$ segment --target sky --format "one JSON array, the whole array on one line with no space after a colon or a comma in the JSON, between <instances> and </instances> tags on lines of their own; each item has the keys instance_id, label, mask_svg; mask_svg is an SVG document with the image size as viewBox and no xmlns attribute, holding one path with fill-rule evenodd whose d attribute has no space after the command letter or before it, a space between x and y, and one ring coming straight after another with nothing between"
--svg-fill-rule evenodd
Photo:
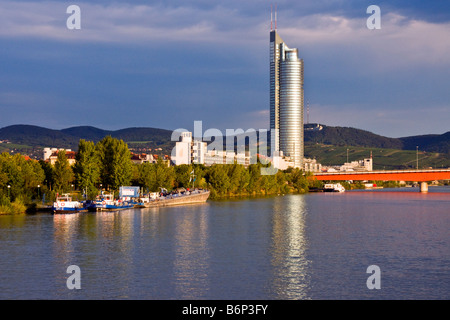
<instances>
[{"instance_id":1,"label":"sky","mask_svg":"<svg viewBox=\"0 0 450 320\"><path fill-rule=\"evenodd\" d=\"M269 127L269 41L271 5L277 6L277 31L290 48L298 48L304 67L305 122L364 129L387 137L399 137L427 134L442 134L450 130L450 0L400 0L390 1L341 0L239 1L235 0L115 1L42 1L0 0L0 127L18 124L27 124L56 129L87 125L109 130L133 127L151 127L172 130L183 128L193 131L194 121L202 121L202 129L265 129ZM368 5L377 5L380 9L380 29L369 29L366 24L372 13L367 13ZM72 15L65 10L71 5L80 6L80 29L68 29L67 21ZM309 116L306 115L306 103L309 107Z\"/></svg>"}]
</instances>

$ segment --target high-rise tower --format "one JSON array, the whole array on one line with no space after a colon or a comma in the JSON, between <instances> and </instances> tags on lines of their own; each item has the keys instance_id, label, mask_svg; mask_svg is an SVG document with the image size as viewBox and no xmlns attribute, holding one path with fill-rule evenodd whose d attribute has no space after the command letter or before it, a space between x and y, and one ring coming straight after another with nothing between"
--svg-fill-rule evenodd
<instances>
[{"instance_id":1,"label":"high-rise tower","mask_svg":"<svg viewBox=\"0 0 450 320\"><path fill-rule=\"evenodd\" d=\"M273 30L271 21L270 44L270 127L273 141L272 146L275 150L271 150L273 156L274 152L281 151L284 156L289 156L293 161L295 167L303 167L304 147L303 112L304 106L303 81L303 60L298 58L298 49L293 49L289 48L276 31L276 12L275 14L275 29Z\"/></svg>"}]
</instances>

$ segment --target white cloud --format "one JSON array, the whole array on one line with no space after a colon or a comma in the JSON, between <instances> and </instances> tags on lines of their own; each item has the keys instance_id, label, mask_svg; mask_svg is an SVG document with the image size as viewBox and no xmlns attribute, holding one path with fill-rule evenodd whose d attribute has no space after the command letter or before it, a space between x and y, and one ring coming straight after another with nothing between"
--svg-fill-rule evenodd
<instances>
[{"instance_id":1,"label":"white cloud","mask_svg":"<svg viewBox=\"0 0 450 320\"><path fill-rule=\"evenodd\" d=\"M157 43L182 42L216 44L236 44L242 46L267 46L269 23L266 10L256 12L252 17L240 11L217 5L202 9L193 7L187 4L178 7L122 4L117 3L105 5L80 2L82 26L82 30L67 30L66 25L67 14L65 4L53 1L39 2L27 2L1 1L0 6L0 20L2 24L0 31L0 38L34 38L64 41L131 43L150 45ZM367 15L363 13L357 18L328 14L314 14L301 17L284 17L280 34L287 43L302 50L334 52L344 60L346 54L355 55L366 59L358 59L350 63L361 63L360 67L374 72L407 66L413 63L440 65L450 65L450 23L434 23L410 19L395 13L382 14L382 30L367 30L366 24Z\"/></svg>"},{"instance_id":2,"label":"white cloud","mask_svg":"<svg viewBox=\"0 0 450 320\"><path fill-rule=\"evenodd\" d=\"M420 109L417 102L419 83L425 80L429 82L426 87L420 87L421 93L436 98L432 107L435 112L427 123L437 123L436 128L444 128L444 122L448 123L448 112L439 111L438 107L449 109L445 105L448 95L442 90L442 84L448 79L450 62L450 23L437 23L409 18L394 12L382 13L381 30L368 30L366 26L367 15L363 10L360 17L350 17L333 13L310 14L305 11L299 12L286 10L279 18L278 31L289 46L299 48L301 56L305 55L305 73L310 77L304 81L311 101L322 105L320 115L315 119L315 109L311 108L311 121L334 125L349 125L379 132L396 132L400 135L409 135L401 128L418 128L413 124L419 120L403 110L403 118L393 116L394 100L400 106L409 106L415 110ZM226 53L236 49L236 57L243 54L246 60L256 64L255 70L262 70L267 73L269 18L270 8L251 10L258 2L235 4L239 9L208 1L195 7L186 1L177 6L140 4L113 2L106 4L95 2L77 2L81 9L82 30L67 30L66 25L68 3L54 1L34 2L19 2L6 0L0 2L0 40L23 39L49 40L61 43L111 43L125 46L137 44L167 52L175 47L179 56L186 55L204 57L209 53L190 48L189 52L183 49L184 44L200 44L202 50L207 46L228 46ZM243 109L250 105L253 110L268 107L267 94L261 100L253 98L265 94L258 92L246 92L244 87L234 88L225 96L231 103L243 110L236 115L218 114L215 108L208 117L230 122L229 127L268 127L268 113L251 112L244 113ZM231 63L236 69L221 70L225 65L219 64L212 66L205 61L204 65L196 64L195 69L215 75L248 73L249 68L244 68L238 63ZM30 56L34 59L52 60L51 55L57 56L62 52L53 52L50 47L49 52L39 53L22 51L17 54ZM216 92L209 94L208 105L217 105L224 95ZM138 72L159 72L168 66L162 64L151 67L151 71L139 66ZM355 93L366 79L374 79L373 83L365 83L363 87L370 96ZM189 95L192 90L186 90L187 94L179 95L182 100L195 100L197 96ZM344 103L358 100L359 112ZM171 105L173 98L161 97L166 105ZM430 73L419 79L421 71L430 69ZM13 96L0 96L4 101L13 101ZM387 107L382 105L382 101L389 101L393 104ZM107 65L114 63L116 57L111 57ZM424 120L427 115L425 111L419 113ZM136 72L132 65L130 72ZM71 51L69 46L63 50Z\"/></svg>"},{"instance_id":3,"label":"white cloud","mask_svg":"<svg viewBox=\"0 0 450 320\"><path fill-rule=\"evenodd\" d=\"M298 21L284 22L292 27L282 31L285 42L297 44L316 52L327 51L341 56L343 53L349 55L351 59L343 57L349 64L362 63L360 67L370 72L379 72L411 66L413 63L421 65L450 65L450 23L433 23L417 20L409 20L405 17L394 13L388 13L382 16L381 30L369 30L366 26L366 17L356 18L348 18L343 16L325 15L314 15L305 17ZM355 55L360 59L352 59Z\"/></svg>"},{"instance_id":4,"label":"white cloud","mask_svg":"<svg viewBox=\"0 0 450 320\"><path fill-rule=\"evenodd\" d=\"M252 23L258 23L257 18L239 17L235 11L219 6L209 9L200 10L189 6L173 7L167 7L144 5L117 4L105 5L85 3L79 3L81 10L81 30L67 30L66 25L66 19L70 16L66 12L66 6L57 2L44 2L40 3L4 1L0 3L0 20L4 26L0 29L0 37L13 38L38 38L62 41L72 41L134 43L149 43L153 41L176 42L188 41L193 42L218 43L228 42L243 43L251 39L241 30L241 37L236 37L238 28L245 22L247 35L255 34L255 30L262 26L257 24L249 28Z\"/></svg>"}]
</instances>

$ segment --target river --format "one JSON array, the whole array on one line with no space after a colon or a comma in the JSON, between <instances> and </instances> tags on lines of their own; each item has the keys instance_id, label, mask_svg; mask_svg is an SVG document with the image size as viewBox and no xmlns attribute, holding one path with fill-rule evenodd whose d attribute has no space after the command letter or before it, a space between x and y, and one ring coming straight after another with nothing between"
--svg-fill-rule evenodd
<instances>
[{"instance_id":1,"label":"river","mask_svg":"<svg viewBox=\"0 0 450 320\"><path fill-rule=\"evenodd\" d=\"M430 187L429 193L423 194L416 188L353 191L342 193L317 193L222 201L209 201L205 204L180 207L125 210L116 212L84 213L65 215L38 214L30 215L0 216L0 299L182 299L243 300L349 299L450 299L450 187ZM68 290L67 279L72 275L66 271L70 265L78 265L80 289ZM368 289L367 280L372 274L366 271L372 264L379 267L378 279L380 289Z\"/></svg>"}]
</instances>

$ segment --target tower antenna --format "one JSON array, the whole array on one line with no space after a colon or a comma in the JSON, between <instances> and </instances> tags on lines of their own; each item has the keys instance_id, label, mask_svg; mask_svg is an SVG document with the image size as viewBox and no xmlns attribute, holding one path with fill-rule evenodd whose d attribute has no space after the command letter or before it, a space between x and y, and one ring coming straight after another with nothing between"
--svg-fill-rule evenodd
<instances>
[{"instance_id":1,"label":"tower antenna","mask_svg":"<svg viewBox=\"0 0 450 320\"><path fill-rule=\"evenodd\" d=\"M277 29L277 6L275 3L275 32Z\"/></svg>"},{"instance_id":2,"label":"tower antenna","mask_svg":"<svg viewBox=\"0 0 450 320\"><path fill-rule=\"evenodd\" d=\"M270 20L271 18L270 22L270 26L271 32L273 30L273 26L272 11L272 6L274 5L271 5L271 11Z\"/></svg>"}]
</instances>

